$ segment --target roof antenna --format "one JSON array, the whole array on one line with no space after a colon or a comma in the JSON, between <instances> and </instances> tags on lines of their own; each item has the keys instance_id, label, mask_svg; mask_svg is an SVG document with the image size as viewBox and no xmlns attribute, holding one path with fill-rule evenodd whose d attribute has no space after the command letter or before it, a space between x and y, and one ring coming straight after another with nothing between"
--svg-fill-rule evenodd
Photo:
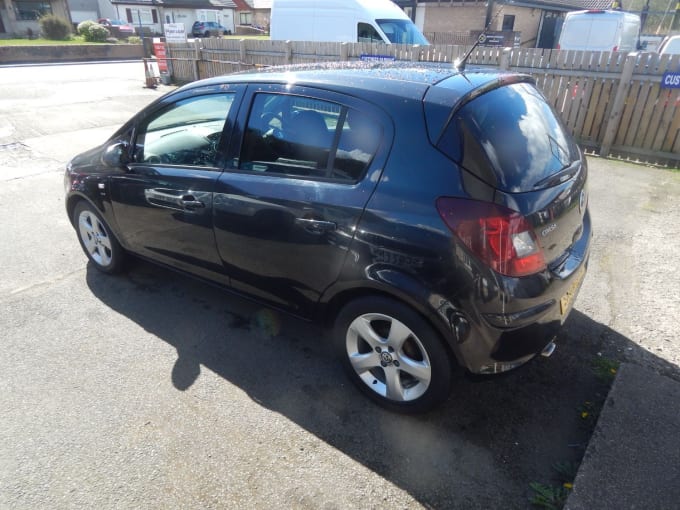
<instances>
[{"instance_id":1,"label":"roof antenna","mask_svg":"<svg viewBox=\"0 0 680 510\"><path fill-rule=\"evenodd\" d=\"M454 62L454 67L460 72L464 72L467 61L471 55L472 52L476 49L479 44L483 44L487 39L487 33L490 27L497 17L499 16L503 9L503 4L501 6L494 16L490 19L488 23L473 45L466 53L463 58Z\"/></svg>"}]
</instances>

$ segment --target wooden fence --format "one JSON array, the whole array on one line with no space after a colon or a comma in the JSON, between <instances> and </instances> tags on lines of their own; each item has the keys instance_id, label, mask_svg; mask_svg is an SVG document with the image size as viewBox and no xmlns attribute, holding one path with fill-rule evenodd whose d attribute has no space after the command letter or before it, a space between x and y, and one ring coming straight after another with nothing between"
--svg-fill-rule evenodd
<instances>
[{"instance_id":1,"label":"wooden fence","mask_svg":"<svg viewBox=\"0 0 680 510\"><path fill-rule=\"evenodd\" d=\"M680 89L661 88L662 75L667 71L680 71L680 57L650 53L583 52L534 49L479 47L471 54L469 65L492 67L531 74L548 100L560 114L568 128L583 147L595 153L676 168L680 168ZM174 80L182 82L274 65L332 61L348 61L360 59L362 55L377 55L411 61L452 63L466 52L466 46L446 45L418 46L359 43L331 43L222 39L206 39L183 45L170 45L168 53L172 63Z\"/></svg>"}]
</instances>

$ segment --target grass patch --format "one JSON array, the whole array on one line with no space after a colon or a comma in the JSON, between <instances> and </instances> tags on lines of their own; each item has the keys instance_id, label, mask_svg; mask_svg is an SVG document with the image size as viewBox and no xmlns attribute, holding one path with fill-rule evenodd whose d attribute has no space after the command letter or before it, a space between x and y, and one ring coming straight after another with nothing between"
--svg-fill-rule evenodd
<instances>
[{"instance_id":1,"label":"grass patch","mask_svg":"<svg viewBox=\"0 0 680 510\"><path fill-rule=\"evenodd\" d=\"M603 357L597 357L593 362L593 370L596 376L601 382L611 386L611 384L615 378L619 368L620 362Z\"/></svg>"},{"instance_id":2,"label":"grass patch","mask_svg":"<svg viewBox=\"0 0 680 510\"><path fill-rule=\"evenodd\" d=\"M0 39L0 46L50 46L73 45L98 44L85 41L82 36L72 36L70 39L57 41L39 38L35 39L18 38L16 39ZM117 44L126 44L126 40L122 40Z\"/></svg>"},{"instance_id":3,"label":"grass patch","mask_svg":"<svg viewBox=\"0 0 680 510\"><path fill-rule=\"evenodd\" d=\"M532 506L552 510L558 510L562 509L573 487L573 483L578 469L578 463L572 462L561 462L553 465L553 468L556 474L556 478L560 481L561 485L547 485L536 482L529 483L532 493L529 501Z\"/></svg>"},{"instance_id":4,"label":"grass patch","mask_svg":"<svg viewBox=\"0 0 680 510\"><path fill-rule=\"evenodd\" d=\"M536 482L533 482L529 484L534 493L530 499L531 505L538 508L542 508L552 510L557 510L562 509L566 500L569 495L569 489L563 486L550 486L541 484Z\"/></svg>"}]
</instances>

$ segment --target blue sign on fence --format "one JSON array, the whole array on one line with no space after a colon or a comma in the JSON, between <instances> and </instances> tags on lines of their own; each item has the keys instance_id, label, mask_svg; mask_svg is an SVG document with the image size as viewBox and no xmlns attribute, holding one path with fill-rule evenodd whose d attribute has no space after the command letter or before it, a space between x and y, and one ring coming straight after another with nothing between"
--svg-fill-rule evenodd
<instances>
[{"instance_id":1,"label":"blue sign on fence","mask_svg":"<svg viewBox=\"0 0 680 510\"><path fill-rule=\"evenodd\" d=\"M394 56L382 55L377 55L363 54L361 55L360 56L360 60L365 61L377 61L386 62L395 61L395 57Z\"/></svg>"},{"instance_id":2,"label":"blue sign on fence","mask_svg":"<svg viewBox=\"0 0 680 510\"><path fill-rule=\"evenodd\" d=\"M667 72L663 75L661 83L661 88L680 88L680 71L676 72Z\"/></svg>"}]
</instances>

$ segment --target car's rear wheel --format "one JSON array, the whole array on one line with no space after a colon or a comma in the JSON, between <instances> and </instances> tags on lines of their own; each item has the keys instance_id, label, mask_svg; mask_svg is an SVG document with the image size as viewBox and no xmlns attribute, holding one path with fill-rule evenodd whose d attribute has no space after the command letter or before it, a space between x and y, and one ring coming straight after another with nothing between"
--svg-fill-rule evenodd
<instances>
[{"instance_id":1,"label":"car's rear wheel","mask_svg":"<svg viewBox=\"0 0 680 510\"><path fill-rule=\"evenodd\" d=\"M449 355L439 336L429 323L415 311L400 302L382 297L370 297L354 301L345 306L338 315L335 324L335 336L336 348L350 377L362 392L382 406L394 411L408 413L425 412L442 403L449 396L452 367Z\"/></svg>"},{"instance_id":2,"label":"car's rear wheel","mask_svg":"<svg viewBox=\"0 0 680 510\"><path fill-rule=\"evenodd\" d=\"M98 270L110 274L118 272L122 269L125 253L107 224L92 205L85 201L81 200L74 209L73 216L73 221L76 228L81 246L89 259Z\"/></svg>"}]
</instances>

